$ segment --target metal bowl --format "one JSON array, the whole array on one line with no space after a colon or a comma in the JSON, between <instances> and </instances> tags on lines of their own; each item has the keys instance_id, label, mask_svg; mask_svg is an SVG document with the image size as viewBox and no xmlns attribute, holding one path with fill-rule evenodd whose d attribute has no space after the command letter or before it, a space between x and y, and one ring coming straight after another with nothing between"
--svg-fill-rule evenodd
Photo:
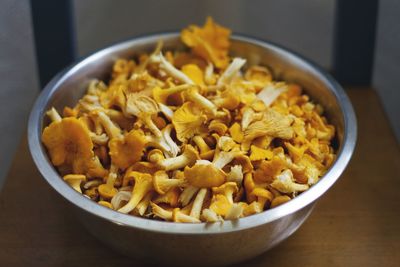
<instances>
[{"instance_id":1,"label":"metal bowl","mask_svg":"<svg viewBox=\"0 0 400 267\"><path fill-rule=\"evenodd\" d=\"M78 193L65 183L51 163L41 142L42 129L48 122L45 115L46 110L53 106L60 110L66 105L73 106L84 93L91 78L107 79L114 61L118 58L128 58L154 49L158 40L163 39L165 49L183 49L178 33L166 33L137 38L119 43L99 51L81 60L55 76L39 96L30 115L28 130L29 146L33 159L44 178L50 186L69 202L81 221L92 234L121 253L141 260L159 263L166 265L210 266L231 264L251 258L266 251L281 242L295 232L310 214L318 198L328 190L342 174L351 157L356 142L356 118L350 102L343 89L325 72L305 59L274 44L238 35L232 36L231 54L246 58L249 65L258 64L269 66L273 71L275 78L298 83L303 86L308 94L325 108L327 117L336 128L337 159L321 180L307 191L285 204L258 214L232 221L210 224L203 223L195 224L187 224L156 221L123 214L101 206Z\"/></svg>"}]
</instances>

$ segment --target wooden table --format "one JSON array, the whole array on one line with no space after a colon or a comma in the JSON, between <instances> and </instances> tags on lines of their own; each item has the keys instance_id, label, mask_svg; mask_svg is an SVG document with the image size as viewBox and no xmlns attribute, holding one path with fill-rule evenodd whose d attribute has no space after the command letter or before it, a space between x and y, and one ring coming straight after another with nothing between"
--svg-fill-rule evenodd
<instances>
[{"instance_id":1,"label":"wooden table","mask_svg":"<svg viewBox=\"0 0 400 267\"><path fill-rule=\"evenodd\" d=\"M331 190L322 197L311 216L294 235L272 250L239 266L400 266L400 154L398 146L376 95L372 90L361 90L353 89L348 91L357 113L359 128L358 144L353 159L343 175ZM86 232L67 209L66 204L40 176L30 157L26 141L23 140L16 155L0 198L0 266L135 266L135 262L110 250Z\"/></svg>"}]
</instances>

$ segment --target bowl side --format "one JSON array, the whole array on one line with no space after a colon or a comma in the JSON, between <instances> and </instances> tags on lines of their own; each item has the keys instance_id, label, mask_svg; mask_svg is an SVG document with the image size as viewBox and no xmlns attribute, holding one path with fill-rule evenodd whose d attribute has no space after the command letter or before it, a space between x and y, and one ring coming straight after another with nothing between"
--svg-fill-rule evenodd
<instances>
[{"instance_id":1,"label":"bowl side","mask_svg":"<svg viewBox=\"0 0 400 267\"><path fill-rule=\"evenodd\" d=\"M203 224L185 224L155 221L119 213L101 206L77 193L62 180L52 165L41 142L41 132L47 122L44 115L46 110L53 106L60 110L66 105L73 106L84 93L89 82L93 78L106 79L114 61L118 58L135 56L143 52L149 52L153 50L158 40L163 39L165 49L174 49L182 47L177 33L168 33L129 40L104 49L84 59L68 68L57 76L48 84L35 103L29 120L28 131L29 145L32 156L40 172L50 185L77 208L110 222L132 228L161 233L188 234L198 235L209 234L218 234L248 229L272 222L297 211L311 204L320 196L333 185L343 171L350 159L355 144L356 130L355 116L349 100L343 90L330 76L313 64L292 53L273 44L242 36L232 36L232 54L248 59L248 63L266 65L273 69L276 77L301 84L312 98L324 106L327 116L337 126L338 148L338 156L331 168L319 182L308 190L289 202L278 207L259 214L243 218L235 222L228 221L223 224L214 224L210 226Z\"/></svg>"}]
</instances>

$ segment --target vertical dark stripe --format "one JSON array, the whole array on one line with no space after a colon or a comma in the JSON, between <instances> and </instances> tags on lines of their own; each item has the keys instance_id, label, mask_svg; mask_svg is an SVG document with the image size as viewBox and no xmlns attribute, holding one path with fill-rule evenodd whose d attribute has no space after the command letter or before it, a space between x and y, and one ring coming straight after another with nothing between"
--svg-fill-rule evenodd
<instances>
[{"instance_id":1,"label":"vertical dark stripe","mask_svg":"<svg viewBox=\"0 0 400 267\"><path fill-rule=\"evenodd\" d=\"M374 54L378 8L378 0L366 0L362 1L352 0L336 0L335 28L333 62L333 73L338 81L346 85L366 86L371 84L374 56Z\"/></svg>"},{"instance_id":2,"label":"vertical dark stripe","mask_svg":"<svg viewBox=\"0 0 400 267\"><path fill-rule=\"evenodd\" d=\"M76 55L76 46L72 0L30 0L33 26L35 42L36 55L38 66L41 88L58 72L73 61Z\"/></svg>"}]
</instances>

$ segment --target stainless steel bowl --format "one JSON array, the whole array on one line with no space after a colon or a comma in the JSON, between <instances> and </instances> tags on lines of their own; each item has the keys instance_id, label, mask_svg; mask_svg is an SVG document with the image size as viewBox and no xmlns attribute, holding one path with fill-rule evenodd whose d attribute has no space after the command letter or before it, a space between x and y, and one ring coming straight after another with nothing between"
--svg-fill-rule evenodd
<instances>
[{"instance_id":1,"label":"stainless steel bowl","mask_svg":"<svg viewBox=\"0 0 400 267\"><path fill-rule=\"evenodd\" d=\"M350 160L356 142L356 118L350 102L342 88L326 73L318 67L297 55L271 43L237 35L233 36L231 50L233 55L246 58L249 64L261 64L271 67L276 78L301 84L317 103L321 103L325 108L327 117L336 126L338 154L336 160L330 169L318 183L288 203L256 215L222 223L208 224L183 224L150 220L123 214L101 206L78 193L65 183L52 165L41 142L41 134L43 127L48 123L44 112L53 106L60 110L66 105L73 106L84 93L90 78L106 79L116 58L125 58L152 51L159 39L163 39L166 49L182 49L178 33L166 33L137 38L113 45L81 60L57 75L46 87L37 99L30 116L28 128L29 147L33 158L39 170L50 186L69 202L77 214L80 220L92 234L121 253L146 261L161 263L167 265L209 266L230 264L248 259L268 250L291 235L305 220L311 212L315 203L337 180Z\"/></svg>"}]
</instances>

